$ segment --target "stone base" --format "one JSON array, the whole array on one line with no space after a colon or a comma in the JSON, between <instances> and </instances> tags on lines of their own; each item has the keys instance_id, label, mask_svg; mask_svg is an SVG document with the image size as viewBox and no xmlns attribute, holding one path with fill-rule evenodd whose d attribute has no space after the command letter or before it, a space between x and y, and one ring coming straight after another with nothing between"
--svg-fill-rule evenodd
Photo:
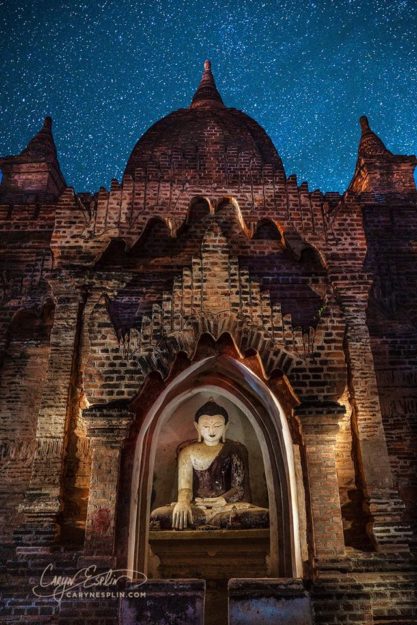
<instances>
[{"instance_id":1,"label":"stone base","mask_svg":"<svg viewBox=\"0 0 417 625\"><path fill-rule=\"evenodd\" d=\"M140 596L123 598L120 600L119 625L204 625L204 607L205 585L204 580L155 580L141 585L135 588L134 584L126 585L125 593L135 593Z\"/></svg>"},{"instance_id":2,"label":"stone base","mask_svg":"<svg viewBox=\"0 0 417 625\"><path fill-rule=\"evenodd\" d=\"M251 529L249 530L235 530L151 531L149 535L149 541L153 554L157 557L159 564L153 571L152 577L171 578L202 578L208 580L226 580L236 576L261 577L268 575L267 558L270 551L270 534L269 529Z\"/></svg>"},{"instance_id":3,"label":"stone base","mask_svg":"<svg viewBox=\"0 0 417 625\"><path fill-rule=\"evenodd\" d=\"M229 625L268 625L275 623L282 625L312 625L312 615L310 598L303 586L301 580L287 579L231 579L228 584L229 600Z\"/></svg>"}]
</instances>

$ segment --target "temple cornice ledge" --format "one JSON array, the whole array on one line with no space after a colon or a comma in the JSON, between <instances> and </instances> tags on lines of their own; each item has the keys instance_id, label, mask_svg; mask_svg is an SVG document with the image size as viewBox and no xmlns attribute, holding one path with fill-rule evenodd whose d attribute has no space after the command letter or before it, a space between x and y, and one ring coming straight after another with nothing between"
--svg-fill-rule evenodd
<instances>
[{"instance_id":1,"label":"temple cornice ledge","mask_svg":"<svg viewBox=\"0 0 417 625\"><path fill-rule=\"evenodd\" d=\"M339 424L346 412L346 407L335 402L327 401L313 401L311 402L303 402L295 408L294 412L299 419L302 425L302 430L305 435L331 435L335 436L339 430Z\"/></svg>"},{"instance_id":2,"label":"temple cornice ledge","mask_svg":"<svg viewBox=\"0 0 417 625\"><path fill-rule=\"evenodd\" d=\"M123 440L127 438L130 426L134 418L134 414L130 408L128 401L123 400L113 402L106 404L97 404L84 410L82 414L82 420L85 424L87 432L87 436L91 439L93 446L103 444L109 447L119 447Z\"/></svg>"}]
</instances>

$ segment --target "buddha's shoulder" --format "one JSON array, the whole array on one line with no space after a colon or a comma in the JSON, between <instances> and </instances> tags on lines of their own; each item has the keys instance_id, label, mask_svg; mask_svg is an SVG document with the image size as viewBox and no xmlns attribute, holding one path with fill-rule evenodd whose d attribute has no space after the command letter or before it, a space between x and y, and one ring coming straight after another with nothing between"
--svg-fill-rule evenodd
<instances>
[{"instance_id":1,"label":"buddha's shoulder","mask_svg":"<svg viewBox=\"0 0 417 625\"><path fill-rule=\"evenodd\" d=\"M185 447L184 450L191 455L198 452L205 447L204 443L198 442L192 442Z\"/></svg>"},{"instance_id":2,"label":"buddha's shoulder","mask_svg":"<svg viewBox=\"0 0 417 625\"><path fill-rule=\"evenodd\" d=\"M231 449L245 450L247 449L245 445L242 443L238 441L230 440L232 439L227 439L225 446L226 446Z\"/></svg>"},{"instance_id":3,"label":"buddha's shoulder","mask_svg":"<svg viewBox=\"0 0 417 625\"><path fill-rule=\"evenodd\" d=\"M181 445L180 449L178 450L179 454L183 457L188 456L190 456L197 452L201 448L202 444L198 442L193 441L193 442L186 443Z\"/></svg>"},{"instance_id":4,"label":"buddha's shoulder","mask_svg":"<svg viewBox=\"0 0 417 625\"><path fill-rule=\"evenodd\" d=\"M224 447L224 452L228 453L229 454L235 454L239 456L241 456L245 458L248 454L248 452L247 448L243 443L236 441L231 440L227 440Z\"/></svg>"}]
</instances>

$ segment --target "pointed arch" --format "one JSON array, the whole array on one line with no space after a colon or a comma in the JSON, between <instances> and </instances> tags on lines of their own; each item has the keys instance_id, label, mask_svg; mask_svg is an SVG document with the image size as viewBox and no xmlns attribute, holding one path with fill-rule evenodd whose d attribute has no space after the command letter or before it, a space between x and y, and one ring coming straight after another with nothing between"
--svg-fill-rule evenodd
<instances>
[{"instance_id":1,"label":"pointed arch","mask_svg":"<svg viewBox=\"0 0 417 625\"><path fill-rule=\"evenodd\" d=\"M299 356L282 347L277 347L270 336L263 328L250 324L246 318L237 318L225 313L215 315L206 315L188 319L181 332L173 333L163 338L154 348L151 352L142 358L140 364L143 374L147 375L152 371L159 371L163 378L167 377L177 354L182 350L191 359L195 358L195 353L198 348L200 337L205 334L210 335L215 342L225 333L229 334L240 356L244 355L249 350L253 350L257 353L267 378L275 370L279 370L289 377L293 368L302 362Z\"/></svg>"},{"instance_id":2,"label":"pointed arch","mask_svg":"<svg viewBox=\"0 0 417 625\"><path fill-rule=\"evenodd\" d=\"M127 242L122 237L117 237L110 240L104 250L100 254L97 258L95 264L95 268L99 269L109 265L115 265L122 264L126 254L128 247Z\"/></svg>"},{"instance_id":3,"label":"pointed arch","mask_svg":"<svg viewBox=\"0 0 417 625\"><path fill-rule=\"evenodd\" d=\"M255 231L253 235L252 239L257 240L274 240L281 241L282 237L281 231L273 219L265 218L259 221L256 225Z\"/></svg>"},{"instance_id":4,"label":"pointed arch","mask_svg":"<svg viewBox=\"0 0 417 625\"><path fill-rule=\"evenodd\" d=\"M186 220L187 224L196 222L200 221L205 217L213 213L213 209L211 205L210 201L207 197L201 196L196 196L191 199L188 210Z\"/></svg>"},{"instance_id":5,"label":"pointed arch","mask_svg":"<svg viewBox=\"0 0 417 625\"><path fill-rule=\"evenodd\" d=\"M250 236L249 230L243 218L241 210L237 200L232 196L224 196L218 200L215 211L215 214L220 224L224 226L229 225L229 230L235 224L239 226L244 235L249 238Z\"/></svg>"},{"instance_id":6,"label":"pointed arch","mask_svg":"<svg viewBox=\"0 0 417 625\"><path fill-rule=\"evenodd\" d=\"M172 237L170 224L168 220L159 216L155 216L148 220L140 235L129 251L129 257L149 257L162 256L166 254L171 250L172 244Z\"/></svg>"},{"instance_id":7,"label":"pointed arch","mask_svg":"<svg viewBox=\"0 0 417 625\"><path fill-rule=\"evenodd\" d=\"M297 260L304 262L313 262L316 269L327 270L327 264L323 255L313 244L306 240L294 229L286 229L284 236L285 244L287 248Z\"/></svg>"},{"instance_id":8,"label":"pointed arch","mask_svg":"<svg viewBox=\"0 0 417 625\"><path fill-rule=\"evenodd\" d=\"M127 543L127 568L147 572L147 551L151 492L158 437L162 426L168 419L174 408L178 408L185 397L204 391L215 391L235 403L251 423L261 446L266 476L271 521L270 544L271 576L297 577L302 574L298 513L297 492L292 440L287 420L279 400L256 374L234 358L226 355L205 358L190 366L178 374L159 395L151 408L137 426L137 433L132 469L129 524Z\"/></svg>"}]
</instances>

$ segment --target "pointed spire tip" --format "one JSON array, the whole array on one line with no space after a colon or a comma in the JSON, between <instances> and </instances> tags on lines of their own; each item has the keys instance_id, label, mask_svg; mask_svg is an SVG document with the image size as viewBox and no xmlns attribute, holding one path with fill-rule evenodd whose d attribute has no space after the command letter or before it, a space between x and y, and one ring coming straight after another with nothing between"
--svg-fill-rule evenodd
<instances>
[{"instance_id":1,"label":"pointed spire tip","mask_svg":"<svg viewBox=\"0 0 417 625\"><path fill-rule=\"evenodd\" d=\"M213 75L211 71L211 62L207 58L204 62L204 71L199 86L192 99L191 108L225 108L221 97L217 89Z\"/></svg>"},{"instance_id":2,"label":"pointed spire tip","mask_svg":"<svg viewBox=\"0 0 417 625\"><path fill-rule=\"evenodd\" d=\"M364 132L370 131L370 127L369 122L367 116L363 115L362 115L359 120L360 125L363 133Z\"/></svg>"},{"instance_id":3,"label":"pointed spire tip","mask_svg":"<svg viewBox=\"0 0 417 625\"><path fill-rule=\"evenodd\" d=\"M42 126L29 142L20 155L34 162L43 161L55 162L57 159L56 149L52 134L52 119L50 116L46 116Z\"/></svg>"},{"instance_id":4,"label":"pointed spire tip","mask_svg":"<svg viewBox=\"0 0 417 625\"><path fill-rule=\"evenodd\" d=\"M367 116L362 115L359 120L361 128L361 138L359 144L359 154L363 157L379 157L392 155L380 138L371 128Z\"/></svg>"}]
</instances>

